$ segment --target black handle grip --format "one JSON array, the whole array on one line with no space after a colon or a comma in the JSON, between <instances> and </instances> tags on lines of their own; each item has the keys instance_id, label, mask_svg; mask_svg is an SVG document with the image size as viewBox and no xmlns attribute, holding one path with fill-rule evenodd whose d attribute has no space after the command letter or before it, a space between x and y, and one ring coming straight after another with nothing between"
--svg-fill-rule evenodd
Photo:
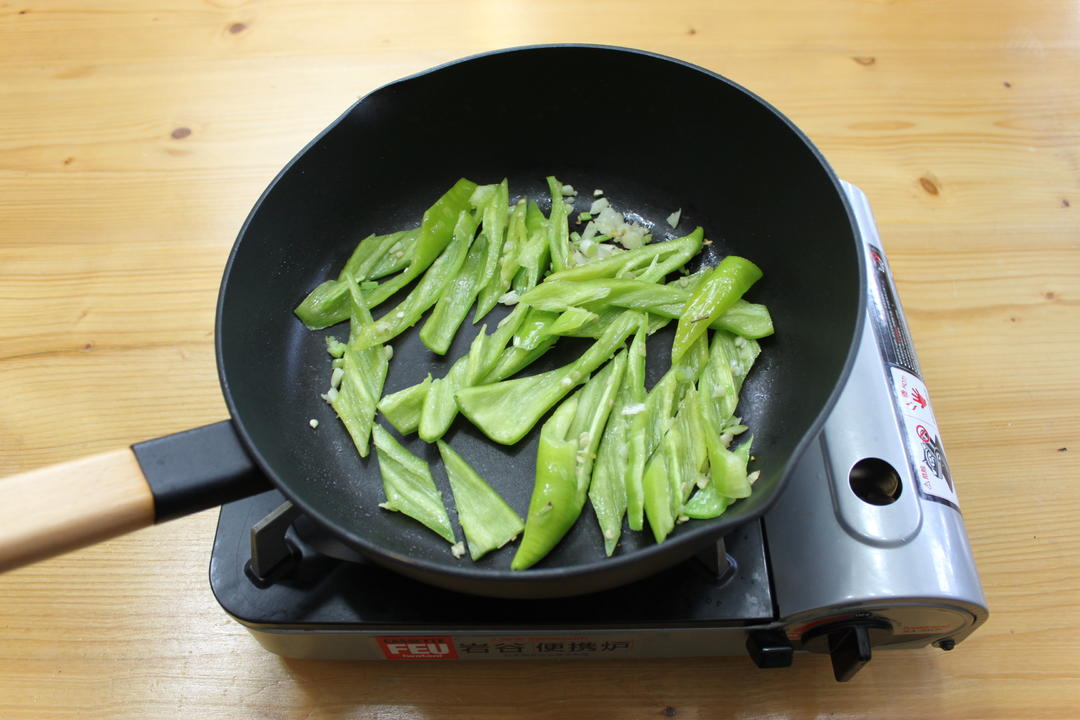
<instances>
[{"instance_id":1,"label":"black handle grip","mask_svg":"<svg viewBox=\"0 0 1080 720\"><path fill-rule=\"evenodd\" d=\"M159 523L210 508L267 490L270 484L244 449L231 420L227 420L136 444L132 448L154 496L155 506L155 522Z\"/></svg>"}]
</instances>

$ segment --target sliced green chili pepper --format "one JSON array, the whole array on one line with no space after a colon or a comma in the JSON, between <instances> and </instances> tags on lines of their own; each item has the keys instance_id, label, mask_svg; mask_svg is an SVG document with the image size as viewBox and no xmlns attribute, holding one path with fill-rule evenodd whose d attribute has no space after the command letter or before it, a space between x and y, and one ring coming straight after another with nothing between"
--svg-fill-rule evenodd
<instances>
[{"instance_id":1,"label":"sliced green chili pepper","mask_svg":"<svg viewBox=\"0 0 1080 720\"><path fill-rule=\"evenodd\" d=\"M578 331L583 327L599 319L599 314L584 309L579 307L569 307L564 311L553 321L549 327L550 334L555 335L566 335Z\"/></svg>"},{"instance_id":2,"label":"sliced green chili pepper","mask_svg":"<svg viewBox=\"0 0 1080 720\"><path fill-rule=\"evenodd\" d=\"M469 201L471 206L477 211L478 215L482 215L486 207L495 195L497 188L497 184L483 185L477 186L471 195Z\"/></svg>"},{"instance_id":3,"label":"sliced green chili pepper","mask_svg":"<svg viewBox=\"0 0 1080 720\"><path fill-rule=\"evenodd\" d=\"M418 521L441 536L451 544L455 542L455 536L445 506L426 462L412 454L377 423L372 430L377 453L386 501L379 506L385 509L400 512Z\"/></svg>"},{"instance_id":4,"label":"sliced green chili pepper","mask_svg":"<svg viewBox=\"0 0 1080 720\"><path fill-rule=\"evenodd\" d=\"M598 316L595 321L576 330L565 334L571 337L597 338L614 322L618 319L625 310L617 307L595 310ZM671 319L649 313L646 335L651 335L668 324ZM593 309L585 306L586 311Z\"/></svg>"},{"instance_id":5,"label":"sliced green chili pepper","mask_svg":"<svg viewBox=\"0 0 1080 720\"><path fill-rule=\"evenodd\" d=\"M408 233L415 233L415 241L410 241L411 252L398 259L395 250L392 258L396 267L398 261L408 257L408 264L404 271L365 294L365 301L369 309L377 306L403 288L430 266L450 241L460 211L469 209L468 200L477 186L470 181L461 179L425 212L420 228ZM340 280L329 280L315 287L294 311L310 330L322 329L348 318L348 287ZM374 269L371 277L380 277L394 270ZM368 277L357 277L360 282Z\"/></svg>"},{"instance_id":6,"label":"sliced green chili pepper","mask_svg":"<svg viewBox=\"0 0 1080 720\"><path fill-rule=\"evenodd\" d=\"M616 396L626 364L626 352L621 352L556 411L542 429L536 464L536 479L521 544L511 564L513 570L526 569L542 559L563 537L580 515L585 503L595 455ZM567 424L562 412L569 406L572 410L572 417Z\"/></svg>"},{"instance_id":7,"label":"sliced green chili pepper","mask_svg":"<svg viewBox=\"0 0 1080 720\"><path fill-rule=\"evenodd\" d=\"M524 521L480 475L455 451L440 439L437 446L444 463L457 510L458 520L464 532L471 558L475 561L494 549L500 548L517 537L524 530Z\"/></svg>"},{"instance_id":8,"label":"sliced green chili pepper","mask_svg":"<svg viewBox=\"0 0 1080 720\"><path fill-rule=\"evenodd\" d=\"M474 322L486 315L509 289L518 268L518 256L526 240L526 226L525 222L526 208L525 200L520 200L511 212L505 231L505 238L498 259L498 266L488 279L487 285L482 289L477 300L477 311ZM506 201L506 195L501 189L496 201ZM505 202L502 207L506 211Z\"/></svg>"},{"instance_id":9,"label":"sliced green chili pepper","mask_svg":"<svg viewBox=\"0 0 1080 720\"><path fill-rule=\"evenodd\" d=\"M675 417L657 450L647 464L644 476L644 501L645 513L657 542L662 542L684 516L683 509L694 488L704 485L707 479L704 472L708 464L708 455L697 390L689 386Z\"/></svg>"},{"instance_id":10,"label":"sliced green chili pepper","mask_svg":"<svg viewBox=\"0 0 1080 720\"><path fill-rule=\"evenodd\" d=\"M418 428L425 399L433 382L432 377L429 373L422 382L385 396L378 403L378 409L397 431L404 435L416 432Z\"/></svg>"},{"instance_id":11,"label":"sliced green chili pepper","mask_svg":"<svg viewBox=\"0 0 1080 720\"><path fill-rule=\"evenodd\" d=\"M539 283L548 266L549 248L547 233L548 222L535 202L530 199L526 207L526 226L527 238L518 256L519 271L514 279L513 288L520 296Z\"/></svg>"},{"instance_id":12,"label":"sliced green chili pepper","mask_svg":"<svg viewBox=\"0 0 1080 720\"><path fill-rule=\"evenodd\" d=\"M495 192L484 208L482 224L483 232L488 240L488 250L481 275L481 288L477 301L477 307L473 317L474 324L484 317L496 304L501 293L493 294L498 282L501 261L507 245L508 210L508 183L505 179L495 187Z\"/></svg>"},{"instance_id":13,"label":"sliced green chili pepper","mask_svg":"<svg viewBox=\"0 0 1080 720\"><path fill-rule=\"evenodd\" d=\"M715 492L730 498L740 498L750 496L750 487L745 471L746 460L742 460L742 470L738 472L737 463L721 438L729 432L729 422L737 406L739 393L744 380L757 354L758 345L755 341L734 337L724 331L716 331L711 342L709 360L701 375L699 385L702 395L702 414L709 442L707 446L709 451L711 482Z\"/></svg>"},{"instance_id":14,"label":"sliced green chili pepper","mask_svg":"<svg viewBox=\"0 0 1080 720\"><path fill-rule=\"evenodd\" d=\"M348 319L350 311L349 287L346 279L352 277L361 282L371 279L365 259L371 257L381 258L394 241L394 237L405 233L396 233L382 236L370 235L362 240L356 247L336 280L327 280L311 291L294 311L309 329L315 330L325 328Z\"/></svg>"},{"instance_id":15,"label":"sliced green chili pepper","mask_svg":"<svg viewBox=\"0 0 1080 720\"><path fill-rule=\"evenodd\" d=\"M699 386L705 400L706 417L711 423L713 430L718 431L734 412L738 401L739 385L734 376L732 366L735 348L732 337L725 332L714 332L710 346L709 359L701 375Z\"/></svg>"},{"instance_id":16,"label":"sliced green chili pepper","mask_svg":"<svg viewBox=\"0 0 1080 720\"><path fill-rule=\"evenodd\" d=\"M752 339L728 336L734 348L734 352L732 356L732 369L740 391L743 383L760 351L760 345Z\"/></svg>"},{"instance_id":17,"label":"sliced green chili pepper","mask_svg":"<svg viewBox=\"0 0 1080 720\"><path fill-rule=\"evenodd\" d=\"M640 485L644 467L644 414L646 394L645 383L645 349L646 327L640 326L628 350L627 367L610 416L598 449L589 490L589 497L604 539L606 555L612 555L621 534L623 521L627 506L627 486L629 478L636 475L636 484Z\"/></svg>"},{"instance_id":18,"label":"sliced green chili pepper","mask_svg":"<svg viewBox=\"0 0 1080 720\"><path fill-rule=\"evenodd\" d=\"M363 326L355 341L359 349L387 342L416 323L425 311L437 302L439 298L458 273L466 257L471 236L463 234L455 236L445 250L424 274L422 279L396 307L387 312L376 321Z\"/></svg>"},{"instance_id":19,"label":"sliced green chili pepper","mask_svg":"<svg viewBox=\"0 0 1080 720\"><path fill-rule=\"evenodd\" d=\"M486 330L481 330L467 354L457 359L443 379L453 376L451 381L443 386L443 392L449 388L460 389L466 377L476 377L494 382L492 367L500 357L499 353L508 343L519 325L529 312L529 308L520 306L503 319L494 333L486 337ZM429 391L433 383L429 376L425 381L388 395L380 402L379 408L395 428L404 435L418 431ZM456 402L442 402L428 407L428 433L432 436L441 436L453 421L458 411ZM479 356L473 352L482 347ZM465 368L471 364L473 369Z\"/></svg>"},{"instance_id":20,"label":"sliced green chili pepper","mask_svg":"<svg viewBox=\"0 0 1080 720\"><path fill-rule=\"evenodd\" d=\"M373 267L388 250L393 241L394 236L399 236L405 232L401 231L387 235L379 235L371 234L361 240L356 246L338 276L338 280L343 280L347 276L357 276L357 270L366 263L371 263Z\"/></svg>"},{"instance_id":21,"label":"sliced green chili pepper","mask_svg":"<svg viewBox=\"0 0 1080 720\"><path fill-rule=\"evenodd\" d=\"M469 199L476 187L475 183L465 179L461 179L424 213L419 233L410 262L406 269L389 281L383 283L370 295L364 295L369 307L375 307L399 291L431 266L451 241L460 212L469 210Z\"/></svg>"},{"instance_id":22,"label":"sliced green chili pepper","mask_svg":"<svg viewBox=\"0 0 1080 720\"><path fill-rule=\"evenodd\" d=\"M300 319L309 330L318 330L338 323L348 318L349 298L348 284L343 281L339 280L327 280L315 287L294 310L295 315Z\"/></svg>"},{"instance_id":23,"label":"sliced green chili pepper","mask_svg":"<svg viewBox=\"0 0 1080 720\"><path fill-rule=\"evenodd\" d=\"M644 510L656 542L662 542L674 528L678 513L673 508L673 497L672 484L677 485L681 480L679 456L680 450L680 436L674 432L668 432L663 437L660 444L650 458L646 466L643 479L643 490Z\"/></svg>"},{"instance_id":24,"label":"sliced green chili pepper","mask_svg":"<svg viewBox=\"0 0 1080 720\"><path fill-rule=\"evenodd\" d=\"M660 451L660 446L673 421L683 395L697 380L708 360L708 344L706 338L700 338L680 362L672 366L650 390L645 401L645 409L640 418L643 449L643 457L652 463L652 457ZM645 498L644 475L627 475L627 521L630 528L639 531L644 528L643 517ZM666 467L662 464L654 468L653 473L666 473Z\"/></svg>"},{"instance_id":25,"label":"sliced green chili pepper","mask_svg":"<svg viewBox=\"0 0 1080 720\"><path fill-rule=\"evenodd\" d=\"M571 427L571 433L578 438L578 450L575 461L575 482L580 494L580 502L584 504L598 448L624 376L627 364L627 354L625 350L620 350L613 359L591 378L579 392L580 399L575 417Z\"/></svg>"},{"instance_id":26,"label":"sliced green chili pepper","mask_svg":"<svg viewBox=\"0 0 1080 720\"><path fill-rule=\"evenodd\" d=\"M558 318L558 313L548 312L534 308L518 305L525 309L526 315L512 337L511 344L514 348L519 348L525 350L532 350L538 347L553 335L552 326Z\"/></svg>"},{"instance_id":27,"label":"sliced green chili pepper","mask_svg":"<svg viewBox=\"0 0 1080 720\"><path fill-rule=\"evenodd\" d=\"M375 280L402 270L408 266L414 254L416 245L420 235L420 228L393 234L391 237L397 237L396 241L387 243L388 247L380 259L370 264L362 264L361 269L364 279ZM358 278L361 273L357 272Z\"/></svg>"},{"instance_id":28,"label":"sliced green chili pepper","mask_svg":"<svg viewBox=\"0 0 1080 720\"><path fill-rule=\"evenodd\" d=\"M713 425L721 429L735 411L743 383L755 359L760 352L760 345L755 341L735 336L725 331L715 331L710 344L709 359L703 371L700 384L704 397L707 401L706 408L709 412L714 412L712 419Z\"/></svg>"},{"instance_id":29,"label":"sliced green chili pepper","mask_svg":"<svg viewBox=\"0 0 1080 720\"><path fill-rule=\"evenodd\" d=\"M710 272L708 276L696 289L680 317L672 347L672 361L676 363L695 341L704 334L711 323L746 292L762 275L761 270L748 260L737 256L727 256Z\"/></svg>"},{"instance_id":30,"label":"sliced green chili pepper","mask_svg":"<svg viewBox=\"0 0 1080 720\"><path fill-rule=\"evenodd\" d=\"M574 478L574 466L577 449L577 439L570 436L570 430L577 408L576 395L563 402L541 428L536 463L535 483L526 520L524 535L511 564L512 570L522 570L531 566L548 553L555 543L549 543L552 536L562 537L581 513L577 505L578 490Z\"/></svg>"},{"instance_id":31,"label":"sliced green chili pepper","mask_svg":"<svg viewBox=\"0 0 1080 720\"><path fill-rule=\"evenodd\" d=\"M569 210L562 196L562 185L554 176L550 176L546 178L551 195L552 205L548 225L548 241L551 264L554 272L559 272L567 269L570 251L569 242L569 229L568 222Z\"/></svg>"},{"instance_id":32,"label":"sliced green chili pepper","mask_svg":"<svg viewBox=\"0 0 1080 720\"><path fill-rule=\"evenodd\" d=\"M757 339L769 336L774 333L774 327L771 316L766 306L762 304L751 303L740 299L725 311L709 326L713 329L719 329L726 330L747 339Z\"/></svg>"},{"instance_id":33,"label":"sliced green chili pepper","mask_svg":"<svg viewBox=\"0 0 1080 720\"><path fill-rule=\"evenodd\" d=\"M358 332L371 318L356 280L350 277L345 279L349 286L352 311L350 340L345 347L342 358L340 387L328 393L331 405L349 433L360 455L366 457L369 451L369 440L377 404L381 395L388 369L389 359L386 348L381 345L359 349L354 341Z\"/></svg>"},{"instance_id":34,"label":"sliced green chili pepper","mask_svg":"<svg viewBox=\"0 0 1080 720\"><path fill-rule=\"evenodd\" d=\"M737 498L726 494L733 489L740 491L745 488L747 494L740 497L749 496L749 483L747 479L747 468L752 438L748 438L733 451L721 448L722 452L715 456L710 448L711 481L705 487L698 490L684 507L683 512L689 517L699 519L707 519L716 517L723 513ZM718 466L723 471L717 471ZM718 483L718 474L721 478Z\"/></svg>"},{"instance_id":35,"label":"sliced green chili pepper","mask_svg":"<svg viewBox=\"0 0 1080 720\"><path fill-rule=\"evenodd\" d=\"M558 369L532 376L466 388L456 394L459 409L490 439L503 444L513 444L522 438L548 410L578 385L585 381L587 376L614 354L641 321L641 314L628 310L621 319L612 324L598 340L575 361Z\"/></svg>"},{"instance_id":36,"label":"sliced green chili pepper","mask_svg":"<svg viewBox=\"0 0 1080 720\"><path fill-rule=\"evenodd\" d=\"M456 392L462 388L471 386L479 381L487 371L486 347L490 339L486 334L486 327L475 337L469 352L452 365L446 376L433 382L424 399L418 430L419 437L427 442L434 442L443 436L457 415Z\"/></svg>"},{"instance_id":37,"label":"sliced green chili pepper","mask_svg":"<svg viewBox=\"0 0 1080 720\"><path fill-rule=\"evenodd\" d=\"M612 293L614 281L609 278L597 281L570 281L546 280L519 298L519 304L527 305L552 312L562 312L569 308L600 300L607 300Z\"/></svg>"},{"instance_id":38,"label":"sliced green chili pepper","mask_svg":"<svg viewBox=\"0 0 1080 720\"><path fill-rule=\"evenodd\" d=\"M400 231L381 236L371 235L359 243L339 275L338 280L344 280L348 275L360 281L373 280L403 269L409 264L414 246L419 234L420 228L407 231Z\"/></svg>"},{"instance_id":39,"label":"sliced green chili pepper","mask_svg":"<svg viewBox=\"0 0 1080 720\"><path fill-rule=\"evenodd\" d=\"M651 244L632 250L615 254L607 258L594 261L563 270L557 270L547 277L546 281L561 280L585 280L603 278L624 277L629 273L636 273L633 278L653 282L658 282L673 270L681 267L700 250L703 240L703 230L699 226L689 235L664 242Z\"/></svg>"},{"instance_id":40,"label":"sliced green chili pepper","mask_svg":"<svg viewBox=\"0 0 1080 720\"><path fill-rule=\"evenodd\" d=\"M615 278L603 278L580 281L560 280L547 280L521 296L519 303L554 312L562 312L572 307L580 307L597 313L610 307L641 310L672 319L681 317L692 296L692 291L673 282L665 285L635 279ZM739 299L712 321L709 327L727 329L744 337L759 338L772 334L774 328L767 307Z\"/></svg>"},{"instance_id":41,"label":"sliced green chili pepper","mask_svg":"<svg viewBox=\"0 0 1080 720\"><path fill-rule=\"evenodd\" d=\"M481 234L470 246L462 267L438 299L432 312L419 334L424 345L438 354L445 354L482 287L483 261L486 255L488 242L485 235ZM472 238L476 230L476 220L469 212L461 212L454 231L455 239L460 235Z\"/></svg>"}]
</instances>

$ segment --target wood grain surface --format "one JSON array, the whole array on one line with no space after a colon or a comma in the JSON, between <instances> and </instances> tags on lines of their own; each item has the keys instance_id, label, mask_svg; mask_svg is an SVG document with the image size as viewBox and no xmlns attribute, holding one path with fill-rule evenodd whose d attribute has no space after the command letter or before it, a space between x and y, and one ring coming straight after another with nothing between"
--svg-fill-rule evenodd
<instances>
[{"instance_id":1,"label":"wood grain surface","mask_svg":"<svg viewBox=\"0 0 1080 720\"><path fill-rule=\"evenodd\" d=\"M507 718L819 718L1073 718L1080 708L1080 579L1074 515L1080 511L1080 82L1080 17L1075 3L995 0L815 0L762 3L699 0L379 2L196 0L0 0L0 477L224 418L212 349L214 302L225 258L247 212L282 164L359 96L389 80L465 55L517 44L574 41L627 45L673 55L727 75L773 102L806 131L842 176L866 190L875 211L934 401L991 610L990 621L954 651L881 652L851 684L833 684L825 657L800 655L790 671L757 671L746 658L489 664L299 662L271 656L219 609L207 585L207 560L217 512L207 512L0 576L0 718ZM693 98L672 98L692 112Z\"/></svg>"}]
</instances>

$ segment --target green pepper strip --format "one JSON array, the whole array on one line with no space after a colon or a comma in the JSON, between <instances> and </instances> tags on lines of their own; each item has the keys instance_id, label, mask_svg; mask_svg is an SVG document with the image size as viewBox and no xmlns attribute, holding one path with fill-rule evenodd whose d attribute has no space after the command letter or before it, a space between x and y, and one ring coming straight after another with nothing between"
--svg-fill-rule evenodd
<instances>
[{"instance_id":1,"label":"green pepper strip","mask_svg":"<svg viewBox=\"0 0 1080 720\"><path fill-rule=\"evenodd\" d=\"M682 483L682 464L679 457L685 452L685 438L680 432L672 431L665 434L658 448L649 459L645 469L643 481L644 493L644 510L656 542L662 542L673 529L678 515L678 508L673 506L673 487Z\"/></svg>"},{"instance_id":2,"label":"green pepper strip","mask_svg":"<svg viewBox=\"0 0 1080 720\"><path fill-rule=\"evenodd\" d=\"M412 454L377 423L373 428L373 436L376 448L386 501L378 506L388 510L401 512L428 527L450 543L455 543L455 536L445 506L426 462Z\"/></svg>"},{"instance_id":3,"label":"green pepper strip","mask_svg":"<svg viewBox=\"0 0 1080 720\"><path fill-rule=\"evenodd\" d=\"M493 382L506 376L496 376L496 364L502 359L501 355L519 325L526 316L527 307L514 311L504 319L491 335L486 335L486 325L474 340L469 353L457 360L445 377L437 380L425 398L419 430L420 438L432 443L446 433L459 411L455 397L459 390L484 382Z\"/></svg>"},{"instance_id":4,"label":"green pepper strip","mask_svg":"<svg viewBox=\"0 0 1080 720\"><path fill-rule=\"evenodd\" d=\"M567 335L581 330L581 328L599 319L599 314L579 307L569 307L564 311L553 321L549 327L550 334L555 335Z\"/></svg>"},{"instance_id":5,"label":"green pepper strip","mask_svg":"<svg viewBox=\"0 0 1080 720\"><path fill-rule=\"evenodd\" d=\"M419 234L419 228L407 231L401 231L379 236L371 235L359 243L339 275L338 280L342 281L350 275L360 281L376 279L405 268L410 262L412 251Z\"/></svg>"},{"instance_id":6,"label":"green pepper strip","mask_svg":"<svg viewBox=\"0 0 1080 720\"><path fill-rule=\"evenodd\" d=\"M389 243L386 252L378 261L371 264L365 264L361 266L366 274L365 279L376 280L408 267L414 254L416 244L420 236L420 227L400 233L395 233L390 237L397 236L397 242Z\"/></svg>"},{"instance_id":7,"label":"green pepper strip","mask_svg":"<svg viewBox=\"0 0 1080 720\"><path fill-rule=\"evenodd\" d=\"M472 238L468 233L455 235L445 250L424 274L420 281L397 306L380 317L377 321L364 325L356 340L357 346L363 348L387 342L406 330L417 322L425 311L436 303L446 288L457 275L465 260ZM462 211L461 215L468 215L467 211Z\"/></svg>"},{"instance_id":8,"label":"green pepper strip","mask_svg":"<svg viewBox=\"0 0 1080 720\"><path fill-rule=\"evenodd\" d=\"M622 532L623 519L627 506L627 489L628 477L637 474L638 485L644 469L644 403L646 398L645 379L645 355L646 327L640 326L628 350L627 366L613 409L599 446L589 490L589 497L604 539L606 555L612 555Z\"/></svg>"},{"instance_id":9,"label":"green pepper strip","mask_svg":"<svg viewBox=\"0 0 1080 720\"><path fill-rule=\"evenodd\" d=\"M515 332L511 341L513 347L528 350L536 349L553 335L557 334L552 331L552 327L558 319L558 313L548 312L525 306L518 305L526 310L525 318Z\"/></svg>"},{"instance_id":10,"label":"green pepper strip","mask_svg":"<svg viewBox=\"0 0 1080 720\"><path fill-rule=\"evenodd\" d=\"M399 237L407 233L402 232L379 236L370 235L362 240L356 247L336 280L327 280L311 291L294 311L309 329L315 330L325 328L348 319L351 308L347 278L354 278L361 283L374 278L372 271L377 262L387 253L390 247L399 241ZM414 237L419 231L411 231Z\"/></svg>"},{"instance_id":11,"label":"green pepper strip","mask_svg":"<svg viewBox=\"0 0 1080 720\"><path fill-rule=\"evenodd\" d=\"M554 272L567 270L570 251L568 218L569 210L563 198L561 189L562 185L555 177L551 176L546 178L552 201L547 234L551 265Z\"/></svg>"},{"instance_id":12,"label":"green pepper strip","mask_svg":"<svg viewBox=\"0 0 1080 720\"><path fill-rule=\"evenodd\" d=\"M416 241L408 243L413 247L403 256L409 258L408 266L392 279L378 285L364 296L368 308L374 308L409 284L433 263L450 241L460 212L469 208L469 200L477 186L463 177L425 212L419 229L416 233ZM309 329L316 330L341 322L348 317L348 290L340 280L327 280L314 289L294 311ZM362 281L387 274L393 269L381 273L355 279ZM397 266L397 251L393 251L391 267ZM373 273L384 270L380 265Z\"/></svg>"},{"instance_id":13,"label":"green pepper strip","mask_svg":"<svg viewBox=\"0 0 1080 720\"><path fill-rule=\"evenodd\" d=\"M658 449L649 460L644 473L644 509L656 541L661 543L673 529L676 523L685 519L684 506L694 489L705 485L709 478L704 474L708 464L707 443L702 419L698 393L693 387L688 387L677 413Z\"/></svg>"},{"instance_id":14,"label":"green pepper strip","mask_svg":"<svg viewBox=\"0 0 1080 720\"><path fill-rule=\"evenodd\" d=\"M734 337L722 331L714 332L709 353L709 360L701 375L699 386L702 396L702 416L705 425L710 464L711 485L717 493L730 498L740 498L750 496L750 486L747 480L744 460L741 473L721 439L736 408L741 387L760 348L756 342Z\"/></svg>"},{"instance_id":15,"label":"green pepper strip","mask_svg":"<svg viewBox=\"0 0 1080 720\"><path fill-rule=\"evenodd\" d=\"M500 548L517 537L524 530L524 521L503 499L460 455L440 439L437 445L444 464L457 510L458 520L464 532L471 559L476 561L493 549Z\"/></svg>"},{"instance_id":16,"label":"green pepper strip","mask_svg":"<svg viewBox=\"0 0 1080 720\"><path fill-rule=\"evenodd\" d=\"M700 339L680 363L673 365L648 393L645 403L645 410L640 416L642 443L642 455L648 462L660 450L660 446L672 423L681 400L687 389L693 385L708 360L708 345L706 339ZM644 473L627 475L627 521L630 528L637 531L642 531L645 496ZM663 471L662 464L654 472Z\"/></svg>"},{"instance_id":17,"label":"green pepper strip","mask_svg":"<svg viewBox=\"0 0 1080 720\"><path fill-rule=\"evenodd\" d=\"M521 296L519 303L554 312L563 312L576 306L597 313L612 307L642 310L671 319L680 318L692 296L692 291L673 283L665 285L633 279L603 278L583 281L547 280ZM710 327L729 330L744 337L759 338L772 334L774 328L766 306L738 299L711 322Z\"/></svg>"},{"instance_id":18,"label":"green pepper strip","mask_svg":"<svg viewBox=\"0 0 1080 720\"><path fill-rule=\"evenodd\" d=\"M483 329L467 354L457 359L442 380L447 380L438 396L427 402L433 382L429 379L386 396L379 402L379 408L391 423L404 435L418 431L421 418L427 416L427 435L434 438L444 434L459 411L453 397L468 377L478 377L486 381L494 375L491 369L500 358L499 354L510 341L514 333L529 312L529 307L519 306L501 321L493 335L485 337L481 354L476 355L477 341L487 332ZM449 391L449 401L439 402L444 399ZM471 364L474 369L465 369Z\"/></svg>"},{"instance_id":19,"label":"green pepper strip","mask_svg":"<svg viewBox=\"0 0 1080 720\"><path fill-rule=\"evenodd\" d=\"M708 485L698 490L684 507L683 511L687 517L699 519L708 519L716 517L723 513L736 499L725 494L728 487L750 486L747 480L747 469L752 437L741 443L733 452L721 447L722 454L715 458L710 451L710 459L712 479ZM717 464L723 468L724 481L717 483Z\"/></svg>"},{"instance_id":20,"label":"green pepper strip","mask_svg":"<svg viewBox=\"0 0 1080 720\"><path fill-rule=\"evenodd\" d=\"M471 245L461 269L438 299L432 312L419 334L424 345L440 355L445 354L482 287L483 261L487 251L488 242L485 235L480 235ZM462 212L454 231L456 239L459 235L474 236L477 223L470 213Z\"/></svg>"},{"instance_id":21,"label":"green pepper strip","mask_svg":"<svg viewBox=\"0 0 1080 720\"><path fill-rule=\"evenodd\" d=\"M487 288L498 275L500 262L506 241L508 218L508 182L504 179L500 184L492 186L493 190L479 210L482 214L482 231L489 241L480 280L481 284L476 312L473 316L473 323L478 322L497 302L497 295L489 301L486 292Z\"/></svg>"},{"instance_id":22,"label":"green pepper strip","mask_svg":"<svg viewBox=\"0 0 1080 720\"><path fill-rule=\"evenodd\" d=\"M707 328L728 308L736 302L762 275L761 270L749 260L736 256L727 256L711 271L708 276L696 289L680 317L672 347L672 363L677 362L695 341L706 333Z\"/></svg>"},{"instance_id":23,"label":"green pepper strip","mask_svg":"<svg viewBox=\"0 0 1080 720\"><path fill-rule=\"evenodd\" d=\"M597 338L614 322L618 319L625 310L617 307L609 307L609 308L597 311L598 318L594 321L577 329L565 333L565 335L572 337ZM651 335L668 324L671 319L649 313L648 318L648 325L646 335Z\"/></svg>"},{"instance_id":24,"label":"green pepper strip","mask_svg":"<svg viewBox=\"0 0 1080 720\"><path fill-rule=\"evenodd\" d=\"M626 364L626 352L620 352L578 392L558 409L542 428L536 463L536 477L521 544L511 563L511 570L522 570L530 567L547 555L564 536L580 515L586 500L594 457L618 391ZM572 418L567 423L563 408L571 407Z\"/></svg>"},{"instance_id":25,"label":"green pepper strip","mask_svg":"<svg viewBox=\"0 0 1080 720\"><path fill-rule=\"evenodd\" d=\"M612 255L602 260L597 260L553 273L546 278L544 282L556 280L586 280L604 278L622 277L629 273L638 273L633 278L646 281L657 282L675 269L681 267L700 250L703 240L703 230L699 227L687 236L663 242L656 243Z\"/></svg>"},{"instance_id":26,"label":"green pepper strip","mask_svg":"<svg viewBox=\"0 0 1080 720\"><path fill-rule=\"evenodd\" d=\"M371 316L365 304L357 282L352 278L347 278L352 308L351 336L343 351L341 383L331 405L349 433L360 455L366 457L369 451L369 440L377 404L380 397L388 370L389 359L385 347L381 345L359 349L354 342L358 330L371 320Z\"/></svg>"},{"instance_id":27,"label":"green pepper strip","mask_svg":"<svg viewBox=\"0 0 1080 720\"><path fill-rule=\"evenodd\" d=\"M428 443L434 442L443 436L458 413L454 394L461 388L470 386L480 381L488 370L486 355L487 346L491 339L486 335L486 325L474 339L469 352L453 364L447 375L434 381L424 397L418 429L419 436Z\"/></svg>"},{"instance_id":28,"label":"green pepper strip","mask_svg":"<svg viewBox=\"0 0 1080 720\"><path fill-rule=\"evenodd\" d=\"M518 256L526 238L526 228L525 223L526 207L525 200L520 200L511 212L508 225L503 215L503 223L506 227L504 234L505 238L498 255L498 266L487 278L487 283L480 292L477 302L477 311L474 318L474 323L484 316L497 304L499 300L509 289L518 268ZM501 184L500 191L496 198L496 202L502 202L501 211L506 212L507 195Z\"/></svg>"},{"instance_id":29,"label":"green pepper strip","mask_svg":"<svg viewBox=\"0 0 1080 720\"><path fill-rule=\"evenodd\" d=\"M537 453L535 481L525 525L525 532L511 565L511 569L518 570L529 567L549 552L554 543L548 543L552 536L562 537L581 513L577 503L578 490L575 484L574 469L577 446L576 438L570 437L570 428L577 410L578 399L575 395L559 406L541 429Z\"/></svg>"},{"instance_id":30,"label":"green pepper strip","mask_svg":"<svg viewBox=\"0 0 1080 720\"><path fill-rule=\"evenodd\" d=\"M365 297L370 308L377 306L403 288L432 265L451 241L460 213L469 209L469 199L476 187L475 183L462 178L425 212L421 224L419 236L415 245L410 263L404 271L389 281L381 284L371 295Z\"/></svg>"},{"instance_id":31,"label":"green pepper strip","mask_svg":"<svg viewBox=\"0 0 1080 720\"><path fill-rule=\"evenodd\" d=\"M548 222L535 202L530 199L527 203L525 220L526 224L527 239L518 256L519 271L514 279L513 286L514 291L521 295L537 285L548 267L549 247L547 236Z\"/></svg>"},{"instance_id":32,"label":"green pepper strip","mask_svg":"<svg viewBox=\"0 0 1080 720\"><path fill-rule=\"evenodd\" d=\"M412 433L417 431L420 421L425 399L433 381L429 373L422 382L385 396L379 401L377 408L398 432L404 435Z\"/></svg>"},{"instance_id":33,"label":"green pepper strip","mask_svg":"<svg viewBox=\"0 0 1080 720\"><path fill-rule=\"evenodd\" d=\"M558 369L531 376L462 389L456 396L459 408L475 425L491 439L502 444L514 444L524 436L547 411L614 354L641 322L642 314L628 310L620 320L613 323L597 341L576 360Z\"/></svg>"}]
</instances>

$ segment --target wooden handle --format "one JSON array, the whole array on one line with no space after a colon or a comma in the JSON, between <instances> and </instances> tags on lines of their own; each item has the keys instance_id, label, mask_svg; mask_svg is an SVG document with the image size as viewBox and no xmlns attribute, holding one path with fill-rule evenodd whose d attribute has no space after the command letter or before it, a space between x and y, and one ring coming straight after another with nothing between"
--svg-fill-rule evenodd
<instances>
[{"instance_id":1,"label":"wooden handle","mask_svg":"<svg viewBox=\"0 0 1080 720\"><path fill-rule=\"evenodd\" d=\"M0 568L1 572L92 544L153 524L155 515L153 496L132 450L125 448L27 472L0 480Z\"/></svg>"}]
</instances>

